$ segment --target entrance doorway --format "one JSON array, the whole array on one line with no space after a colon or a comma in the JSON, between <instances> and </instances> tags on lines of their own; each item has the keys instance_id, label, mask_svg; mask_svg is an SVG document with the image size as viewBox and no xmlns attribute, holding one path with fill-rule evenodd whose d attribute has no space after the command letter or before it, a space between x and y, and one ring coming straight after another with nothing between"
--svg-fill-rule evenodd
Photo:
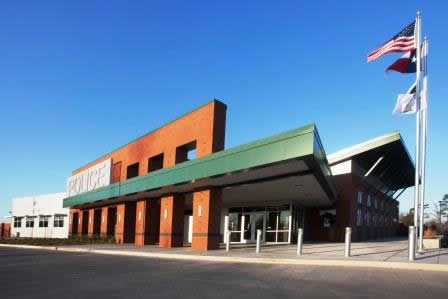
<instances>
[{"instance_id":1,"label":"entrance doorway","mask_svg":"<svg viewBox=\"0 0 448 299\"><path fill-rule=\"evenodd\" d=\"M227 229L231 232L230 239L231 243L255 243L257 236L257 230L262 230L261 240L262 242L271 243L291 243L292 239L292 233L298 229L292 226L304 227L298 221L301 214L295 212L296 208L292 205L281 205L283 206L271 207L258 207L236 208L229 208L228 221Z\"/></svg>"},{"instance_id":2,"label":"entrance doorway","mask_svg":"<svg viewBox=\"0 0 448 299\"><path fill-rule=\"evenodd\" d=\"M265 212L252 212L248 213L229 213L229 229L231 232L231 242L246 243L252 243L256 242L257 234L258 229L262 230L261 241L264 242L265 240L266 214Z\"/></svg>"},{"instance_id":3,"label":"entrance doorway","mask_svg":"<svg viewBox=\"0 0 448 299\"><path fill-rule=\"evenodd\" d=\"M78 234L78 232L79 214L78 212L74 212L72 215L72 235L74 235Z\"/></svg>"}]
</instances>

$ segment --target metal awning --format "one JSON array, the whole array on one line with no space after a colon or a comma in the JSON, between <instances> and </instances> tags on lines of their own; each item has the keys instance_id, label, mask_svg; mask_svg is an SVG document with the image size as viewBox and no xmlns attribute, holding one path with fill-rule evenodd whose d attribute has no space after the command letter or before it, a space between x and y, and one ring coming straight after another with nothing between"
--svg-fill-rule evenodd
<instances>
[{"instance_id":1,"label":"metal awning","mask_svg":"<svg viewBox=\"0 0 448 299\"><path fill-rule=\"evenodd\" d=\"M396 131L370 140L353 146L334 153L328 156L328 161L331 166L350 160L354 160L361 167L365 170L368 175L376 177L378 179L391 190L398 190L414 186L414 182L415 168L411 157L399 132Z\"/></svg>"},{"instance_id":2,"label":"metal awning","mask_svg":"<svg viewBox=\"0 0 448 299\"><path fill-rule=\"evenodd\" d=\"M236 194L246 186L257 186L252 191L261 190L273 190L278 198L289 197L299 200L303 199L303 205L329 205L337 198L331 179L331 172L315 125L309 125L304 127L237 147L222 151L197 159L181 163L172 167L158 170L151 173L64 199L64 207L83 208L108 204L116 202L131 201L143 198L158 198L167 194L192 192L202 187L224 187L224 200Z\"/></svg>"}]
</instances>

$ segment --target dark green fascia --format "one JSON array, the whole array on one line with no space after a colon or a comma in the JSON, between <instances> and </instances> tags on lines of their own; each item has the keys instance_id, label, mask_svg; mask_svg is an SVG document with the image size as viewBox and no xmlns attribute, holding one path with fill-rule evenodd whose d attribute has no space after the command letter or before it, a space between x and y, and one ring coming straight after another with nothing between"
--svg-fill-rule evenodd
<instances>
[{"instance_id":1,"label":"dark green fascia","mask_svg":"<svg viewBox=\"0 0 448 299\"><path fill-rule=\"evenodd\" d=\"M314 155L315 137L316 126L313 124L270 137L222 151L197 159L181 163L172 167L163 169L119 183L112 184L102 188L64 199L64 207L68 207L135 193L160 188L166 186L183 183L251 168L291 159L305 157Z\"/></svg>"},{"instance_id":2,"label":"dark green fascia","mask_svg":"<svg viewBox=\"0 0 448 299\"><path fill-rule=\"evenodd\" d=\"M314 131L314 138L313 159L308 159L308 163L311 169L318 169L321 171L315 171L315 176L327 194L330 199L336 200L337 195L336 190L333 184L331 169L328 162L325 151L322 145L322 143L316 127Z\"/></svg>"}]
</instances>

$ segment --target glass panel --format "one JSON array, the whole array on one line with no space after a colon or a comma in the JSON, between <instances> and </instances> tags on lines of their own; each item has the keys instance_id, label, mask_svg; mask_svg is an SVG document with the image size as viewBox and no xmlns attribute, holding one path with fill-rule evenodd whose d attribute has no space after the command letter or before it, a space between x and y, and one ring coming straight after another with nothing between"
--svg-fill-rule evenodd
<instances>
[{"instance_id":1,"label":"glass panel","mask_svg":"<svg viewBox=\"0 0 448 299\"><path fill-rule=\"evenodd\" d=\"M241 240L241 232L239 231L237 232L231 232L231 239L230 237L231 242L240 242Z\"/></svg>"},{"instance_id":2,"label":"glass panel","mask_svg":"<svg viewBox=\"0 0 448 299\"><path fill-rule=\"evenodd\" d=\"M251 222L251 215L245 215L242 217L246 218L244 220L244 239L247 240L251 240L252 227Z\"/></svg>"},{"instance_id":3,"label":"glass panel","mask_svg":"<svg viewBox=\"0 0 448 299\"><path fill-rule=\"evenodd\" d=\"M275 242L276 240L276 232L266 232L266 242Z\"/></svg>"},{"instance_id":4,"label":"glass panel","mask_svg":"<svg viewBox=\"0 0 448 299\"><path fill-rule=\"evenodd\" d=\"M229 225L228 229L231 231L240 231L241 229L241 214L235 213L230 213L229 216Z\"/></svg>"},{"instance_id":5,"label":"glass panel","mask_svg":"<svg viewBox=\"0 0 448 299\"><path fill-rule=\"evenodd\" d=\"M289 220L290 212L289 210L287 211L281 211L280 214L279 221L279 225L278 229L281 230L289 230Z\"/></svg>"},{"instance_id":6,"label":"glass panel","mask_svg":"<svg viewBox=\"0 0 448 299\"><path fill-rule=\"evenodd\" d=\"M268 231L272 230L276 230L277 222L277 217L279 214L279 212L275 211L273 212L268 212L267 225L267 226L266 230Z\"/></svg>"},{"instance_id":7,"label":"glass panel","mask_svg":"<svg viewBox=\"0 0 448 299\"><path fill-rule=\"evenodd\" d=\"M288 232L278 232L278 237L277 242L288 242Z\"/></svg>"},{"instance_id":8,"label":"glass panel","mask_svg":"<svg viewBox=\"0 0 448 299\"><path fill-rule=\"evenodd\" d=\"M261 229L262 231L264 230L263 223L264 218L264 214L256 214L255 217L255 228L256 230Z\"/></svg>"}]
</instances>

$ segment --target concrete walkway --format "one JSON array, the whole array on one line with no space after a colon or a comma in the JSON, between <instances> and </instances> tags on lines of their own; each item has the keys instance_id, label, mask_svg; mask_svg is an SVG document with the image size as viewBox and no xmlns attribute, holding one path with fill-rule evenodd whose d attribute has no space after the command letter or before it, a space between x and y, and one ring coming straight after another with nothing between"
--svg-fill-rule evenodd
<instances>
[{"instance_id":1,"label":"concrete walkway","mask_svg":"<svg viewBox=\"0 0 448 299\"><path fill-rule=\"evenodd\" d=\"M369 242L352 243L351 258L344 258L344 243L326 243L304 244L302 256L298 257L296 253L297 245L266 245L262 246L260 255L255 253L255 245L236 245L231 248L230 252L226 252L225 249L213 250L206 252L195 252L188 247L166 249L155 246L149 246L137 247L131 244L121 245L110 244L100 245L84 245L53 247L44 247L50 249L71 252L87 252L101 254L136 256L154 258L176 259L221 262L256 263L283 264L318 265L327 266L368 267L382 268L426 270L448 272L448 249L428 250L422 255L417 256L416 261L412 263L408 262L407 240L399 240L397 241ZM34 246L16 246L24 248L43 248Z\"/></svg>"}]
</instances>

